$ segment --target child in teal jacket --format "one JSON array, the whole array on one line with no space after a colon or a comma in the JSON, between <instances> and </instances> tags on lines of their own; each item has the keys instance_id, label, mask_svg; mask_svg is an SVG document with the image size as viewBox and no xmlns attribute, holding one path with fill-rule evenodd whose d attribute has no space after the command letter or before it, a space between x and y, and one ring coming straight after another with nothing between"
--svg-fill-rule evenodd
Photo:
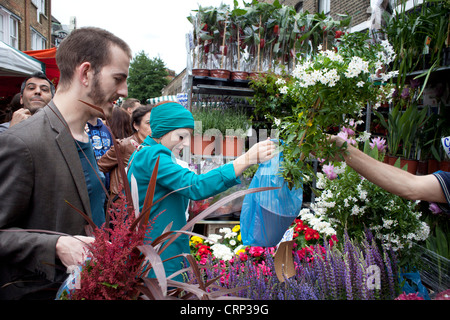
<instances>
[{"instance_id":1,"label":"child in teal jacket","mask_svg":"<svg viewBox=\"0 0 450 320\"><path fill-rule=\"evenodd\" d=\"M159 162L154 202L173 191L178 190L153 206L151 211L150 218L153 223L147 240L148 244L160 235L169 223L173 223L171 230L179 230L187 223L185 214L189 199L200 200L213 196L235 185L240 183L239 177L246 168L253 164L271 159L275 153L275 144L269 140L257 143L247 152L233 161L199 176L190 170L179 165L174 155L190 144L190 137L194 128L194 120L192 114L180 104L173 102L167 102L152 109L150 123L152 133L132 155L128 165L128 178L130 185L136 181L139 197L139 209L142 210L143 205L150 179L158 157ZM161 254L162 261L169 258L182 253L190 253L188 235L182 235ZM164 263L167 277L182 268L182 258L175 258ZM149 276L154 278L154 273L150 272Z\"/></svg>"}]
</instances>

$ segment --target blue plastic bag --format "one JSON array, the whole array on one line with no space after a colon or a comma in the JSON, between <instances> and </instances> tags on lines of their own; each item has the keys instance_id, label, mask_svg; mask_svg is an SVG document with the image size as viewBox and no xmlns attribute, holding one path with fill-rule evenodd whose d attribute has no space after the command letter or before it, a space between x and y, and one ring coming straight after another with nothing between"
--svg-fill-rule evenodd
<instances>
[{"instance_id":1,"label":"blue plastic bag","mask_svg":"<svg viewBox=\"0 0 450 320\"><path fill-rule=\"evenodd\" d=\"M430 300L429 296L428 291L424 286L421 281L421 277L419 272L417 271L414 271L410 272L404 272L400 273L399 277L400 277L401 290L400 291L405 293L406 295L412 293L417 293L419 297L423 298L425 300Z\"/></svg>"},{"instance_id":2,"label":"blue plastic bag","mask_svg":"<svg viewBox=\"0 0 450 320\"><path fill-rule=\"evenodd\" d=\"M287 184L279 173L282 154L279 155L260 165L251 182L249 188L266 187L282 187L279 189L247 194L244 198L240 217L241 235L244 246L245 245L269 247L277 245L290 225L298 215L302 205L303 196L303 192L302 188L290 190Z\"/></svg>"}]
</instances>

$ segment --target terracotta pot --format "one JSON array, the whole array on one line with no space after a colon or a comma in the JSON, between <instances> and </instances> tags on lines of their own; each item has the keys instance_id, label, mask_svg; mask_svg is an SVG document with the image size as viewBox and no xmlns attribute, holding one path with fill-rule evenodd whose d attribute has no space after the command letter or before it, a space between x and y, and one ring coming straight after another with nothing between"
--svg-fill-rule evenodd
<instances>
[{"instance_id":1,"label":"terracotta pot","mask_svg":"<svg viewBox=\"0 0 450 320\"><path fill-rule=\"evenodd\" d=\"M433 174L431 173L435 172L439 170L439 162L435 159L429 159L428 162L428 174Z\"/></svg>"},{"instance_id":2,"label":"terracotta pot","mask_svg":"<svg viewBox=\"0 0 450 320\"><path fill-rule=\"evenodd\" d=\"M235 71L231 73L231 79L234 80L247 80L249 76L248 72L239 71Z\"/></svg>"},{"instance_id":3,"label":"terracotta pot","mask_svg":"<svg viewBox=\"0 0 450 320\"><path fill-rule=\"evenodd\" d=\"M263 74L260 72L250 72L248 77L251 81L252 79L256 79L258 78L260 74Z\"/></svg>"},{"instance_id":4,"label":"terracotta pot","mask_svg":"<svg viewBox=\"0 0 450 320\"><path fill-rule=\"evenodd\" d=\"M216 150L215 136L211 136L193 135L195 136L191 136L191 152L195 155L205 155L209 156L213 155L221 153L220 152L220 150Z\"/></svg>"},{"instance_id":5,"label":"terracotta pot","mask_svg":"<svg viewBox=\"0 0 450 320\"><path fill-rule=\"evenodd\" d=\"M234 136L225 136L223 143L222 152L223 150L223 156L229 156L233 157L239 156L243 154L245 140L241 138Z\"/></svg>"},{"instance_id":6,"label":"terracotta pot","mask_svg":"<svg viewBox=\"0 0 450 320\"><path fill-rule=\"evenodd\" d=\"M197 76L203 76L208 77L210 74L210 70L206 69L192 69L192 75Z\"/></svg>"},{"instance_id":7,"label":"terracotta pot","mask_svg":"<svg viewBox=\"0 0 450 320\"><path fill-rule=\"evenodd\" d=\"M214 78L230 79L230 72L229 70L219 69L212 69L214 70L210 70L210 76Z\"/></svg>"},{"instance_id":8,"label":"terracotta pot","mask_svg":"<svg viewBox=\"0 0 450 320\"><path fill-rule=\"evenodd\" d=\"M399 157L395 156L387 155L388 160L388 164L393 165L395 165L395 163L398 158Z\"/></svg>"},{"instance_id":9,"label":"terracotta pot","mask_svg":"<svg viewBox=\"0 0 450 320\"><path fill-rule=\"evenodd\" d=\"M402 168L406 165L408 165L407 170L410 173L415 175L417 171L418 161L419 160L405 159L401 158L400 161L400 167Z\"/></svg>"},{"instance_id":10,"label":"terracotta pot","mask_svg":"<svg viewBox=\"0 0 450 320\"><path fill-rule=\"evenodd\" d=\"M448 161L444 160L439 163L439 170L446 171L446 172L450 172L450 161Z\"/></svg>"}]
</instances>

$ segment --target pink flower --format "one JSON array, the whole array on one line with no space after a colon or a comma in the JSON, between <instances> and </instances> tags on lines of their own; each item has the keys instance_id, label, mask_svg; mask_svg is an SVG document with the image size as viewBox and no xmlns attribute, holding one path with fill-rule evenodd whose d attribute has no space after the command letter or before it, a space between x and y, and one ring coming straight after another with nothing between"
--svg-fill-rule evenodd
<instances>
[{"instance_id":1,"label":"pink flower","mask_svg":"<svg viewBox=\"0 0 450 320\"><path fill-rule=\"evenodd\" d=\"M337 175L334 171L334 166L331 164L327 165L324 165L322 168L323 173L329 178L327 179L334 180L336 177L337 179Z\"/></svg>"},{"instance_id":2,"label":"pink flower","mask_svg":"<svg viewBox=\"0 0 450 320\"><path fill-rule=\"evenodd\" d=\"M347 133L348 136L351 136L355 135L355 131L353 129L345 127L342 127L341 131L342 129L342 133L343 132Z\"/></svg>"},{"instance_id":3,"label":"pink flower","mask_svg":"<svg viewBox=\"0 0 450 320\"><path fill-rule=\"evenodd\" d=\"M429 209L432 213L437 214L442 212L442 211L439 206L435 203L430 203L429 205Z\"/></svg>"},{"instance_id":4,"label":"pink flower","mask_svg":"<svg viewBox=\"0 0 450 320\"><path fill-rule=\"evenodd\" d=\"M348 132L346 131L342 131L337 134L337 135L347 142L348 144L355 145L357 144L355 139L349 136Z\"/></svg>"},{"instance_id":5,"label":"pink flower","mask_svg":"<svg viewBox=\"0 0 450 320\"><path fill-rule=\"evenodd\" d=\"M404 292L398 296L395 300L423 300L425 299L421 297L417 294L419 293L413 293L405 294L405 292Z\"/></svg>"},{"instance_id":6,"label":"pink flower","mask_svg":"<svg viewBox=\"0 0 450 320\"><path fill-rule=\"evenodd\" d=\"M379 151L381 152L385 150L386 146L386 140L379 137L376 137L371 140L370 146L372 149L376 146L378 150Z\"/></svg>"},{"instance_id":7,"label":"pink flower","mask_svg":"<svg viewBox=\"0 0 450 320\"><path fill-rule=\"evenodd\" d=\"M264 248L260 247L250 247L249 252L253 257L260 257L264 252Z\"/></svg>"}]
</instances>

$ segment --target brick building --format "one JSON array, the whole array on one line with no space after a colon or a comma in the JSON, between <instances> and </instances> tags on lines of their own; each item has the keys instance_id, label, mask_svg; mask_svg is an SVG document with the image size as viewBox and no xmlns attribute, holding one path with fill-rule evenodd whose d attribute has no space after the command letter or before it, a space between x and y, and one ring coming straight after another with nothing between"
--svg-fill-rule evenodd
<instances>
[{"instance_id":1,"label":"brick building","mask_svg":"<svg viewBox=\"0 0 450 320\"><path fill-rule=\"evenodd\" d=\"M51 0L0 0L0 40L13 47L21 51L47 49L52 46L52 30L51 7Z\"/></svg>"}]
</instances>

